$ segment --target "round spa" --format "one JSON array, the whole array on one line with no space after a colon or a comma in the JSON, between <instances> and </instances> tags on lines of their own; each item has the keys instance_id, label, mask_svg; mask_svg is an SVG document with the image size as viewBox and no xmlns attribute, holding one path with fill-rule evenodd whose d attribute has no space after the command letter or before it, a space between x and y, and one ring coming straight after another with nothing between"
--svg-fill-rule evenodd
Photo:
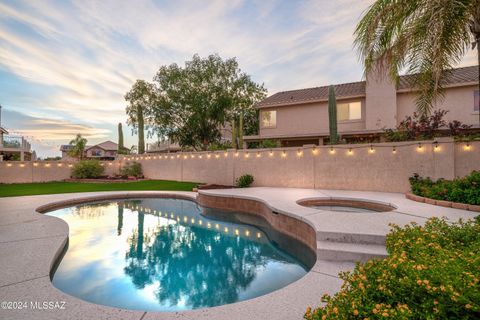
<instances>
[{"instance_id":1,"label":"round spa","mask_svg":"<svg viewBox=\"0 0 480 320\"><path fill-rule=\"evenodd\" d=\"M278 241L269 240L271 230L220 218L222 214L209 215L208 210L189 200L166 198L147 198L96 202L50 211L47 215L59 217L68 223L70 231L68 247L53 271L52 281L54 286L71 295L93 303L127 309L151 311L178 311L217 306L254 298L281 288L299 279L307 273L312 264L296 254L297 250L285 250L278 245ZM298 252L305 252L302 244L298 242ZM279 242L292 243L287 238Z\"/></svg>"},{"instance_id":2,"label":"round spa","mask_svg":"<svg viewBox=\"0 0 480 320\"><path fill-rule=\"evenodd\" d=\"M300 205L317 209L326 211L343 212L357 212L361 213L376 212L387 212L396 209L393 205L386 203L376 202L372 201L355 199L335 198L327 198L325 199L320 198L316 199L310 199L297 201Z\"/></svg>"}]
</instances>

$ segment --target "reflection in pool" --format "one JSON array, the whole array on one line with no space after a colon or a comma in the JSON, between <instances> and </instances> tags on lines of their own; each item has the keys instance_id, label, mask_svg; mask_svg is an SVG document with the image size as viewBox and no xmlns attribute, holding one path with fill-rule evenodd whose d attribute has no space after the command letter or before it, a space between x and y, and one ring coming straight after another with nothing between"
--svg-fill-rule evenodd
<instances>
[{"instance_id":1,"label":"reflection in pool","mask_svg":"<svg viewBox=\"0 0 480 320\"><path fill-rule=\"evenodd\" d=\"M184 310L221 305L253 298L281 288L305 275L308 270L300 261L273 245L263 231L253 226L217 220L201 215L202 208L192 201L173 199L142 199L88 204L51 211L48 215L59 217L69 223L70 233L68 249L55 272L52 281L56 287L67 293L93 303L129 309L168 311Z\"/></svg>"}]
</instances>

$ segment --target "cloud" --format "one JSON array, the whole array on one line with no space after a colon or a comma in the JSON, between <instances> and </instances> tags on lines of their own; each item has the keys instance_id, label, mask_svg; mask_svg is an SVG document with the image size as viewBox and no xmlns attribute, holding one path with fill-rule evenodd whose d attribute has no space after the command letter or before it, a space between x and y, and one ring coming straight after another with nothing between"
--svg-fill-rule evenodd
<instances>
[{"instance_id":1,"label":"cloud","mask_svg":"<svg viewBox=\"0 0 480 320\"><path fill-rule=\"evenodd\" d=\"M10 135L19 135L23 136L32 144L32 148L41 156L52 155L59 155L59 145L67 143L78 134L81 134L91 142L96 143L106 140L111 136L111 130L104 128L97 128L89 126L70 122L63 120L35 117L8 109L2 108L2 126L8 130Z\"/></svg>"}]
</instances>

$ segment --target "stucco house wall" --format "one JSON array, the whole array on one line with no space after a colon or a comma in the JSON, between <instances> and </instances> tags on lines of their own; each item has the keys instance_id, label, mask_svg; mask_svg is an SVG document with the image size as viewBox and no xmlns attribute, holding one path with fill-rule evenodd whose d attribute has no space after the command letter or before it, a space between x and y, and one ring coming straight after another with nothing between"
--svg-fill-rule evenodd
<instances>
[{"instance_id":1,"label":"stucco house wall","mask_svg":"<svg viewBox=\"0 0 480 320\"><path fill-rule=\"evenodd\" d=\"M475 90L478 90L478 86L474 85L467 86L452 87L445 89L444 98L437 101L434 110L443 109L449 111L445 118L447 121L457 120L470 125L474 125L478 124L478 112L474 112L474 94ZM404 92L399 92L397 96L397 124L399 124L405 117L413 114L416 110L415 100L416 98L416 93L412 91L408 91Z\"/></svg>"},{"instance_id":2,"label":"stucco house wall","mask_svg":"<svg viewBox=\"0 0 480 320\"><path fill-rule=\"evenodd\" d=\"M311 134L315 135L328 133L329 129L328 110L328 101L305 104L299 104L261 109L259 114L264 111L276 111L276 127L272 128L267 128L263 127L260 120L260 127L259 132L261 136L277 136L306 135ZM337 100L337 104L361 101L362 107L362 120L338 121L338 132L344 132L361 130L365 129L365 98L351 98L349 99L341 99Z\"/></svg>"}]
</instances>

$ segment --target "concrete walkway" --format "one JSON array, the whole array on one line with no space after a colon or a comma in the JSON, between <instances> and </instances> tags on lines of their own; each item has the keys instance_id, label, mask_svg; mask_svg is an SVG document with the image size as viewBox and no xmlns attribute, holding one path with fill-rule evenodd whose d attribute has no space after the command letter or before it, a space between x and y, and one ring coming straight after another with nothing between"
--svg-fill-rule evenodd
<instances>
[{"instance_id":1,"label":"concrete walkway","mask_svg":"<svg viewBox=\"0 0 480 320\"><path fill-rule=\"evenodd\" d=\"M342 282L337 275L339 271L352 269L354 264L331 254L339 248L322 248L320 258L327 256L333 261L318 260L312 270L301 279L279 290L254 299L217 307L176 313L132 311L93 304L68 295L55 288L50 282L50 273L56 259L64 249L68 236L68 225L62 220L37 213L36 208L54 202L83 198L102 197L109 195L129 196L133 195L180 194L194 200L197 194L190 192L155 192L103 192L0 198L0 302L8 301L17 303L15 310L6 310L3 304L0 308L0 319L230 319L301 319L307 306L317 306L321 295L338 291ZM364 239L382 239L389 230L388 223L392 222L401 225L414 221L422 224L428 218L434 216L445 216L452 221L461 218L472 218L476 213L449 208L439 207L407 200L402 194L346 191L275 188L247 188L249 189L206 190L202 192L212 195L253 199L263 202L276 211L305 221L315 228L320 245L328 245L328 240L336 240L335 235L354 235L343 241L350 246L361 246ZM324 197L364 199L389 203L396 207L394 211L383 213L344 213L324 211L301 206L296 203L302 199ZM51 302L52 309L43 302Z\"/></svg>"}]
</instances>

